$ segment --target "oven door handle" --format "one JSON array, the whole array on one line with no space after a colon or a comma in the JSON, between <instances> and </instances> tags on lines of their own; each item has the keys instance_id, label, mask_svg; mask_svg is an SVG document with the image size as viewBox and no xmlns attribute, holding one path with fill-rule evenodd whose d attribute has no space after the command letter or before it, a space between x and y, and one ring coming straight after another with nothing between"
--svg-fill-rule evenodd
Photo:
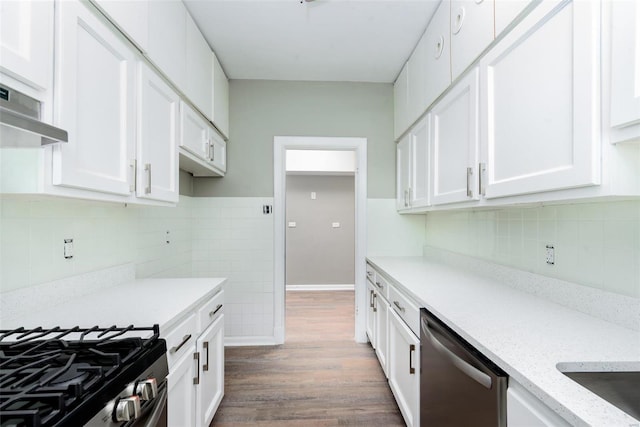
<instances>
[{"instance_id":1,"label":"oven door handle","mask_svg":"<svg viewBox=\"0 0 640 427\"><path fill-rule=\"evenodd\" d=\"M149 416L145 424L145 427L156 427L162 425L161 418L165 409L167 405L168 386L167 386L166 381L164 387L162 387L160 392L155 399L155 404L152 412Z\"/></svg>"},{"instance_id":2,"label":"oven door handle","mask_svg":"<svg viewBox=\"0 0 640 427\"><path fill-rule=\"evenodd\" d=\"M473 366L459 357L446 347L435 337L431 331L431 328L423 318L421 324L422 330L429 339L434 348L451 362L455 366L466 375L480 384L487 389L491 389L492 383L492 378L488 375Z\"/></svg>"}]
</instances>

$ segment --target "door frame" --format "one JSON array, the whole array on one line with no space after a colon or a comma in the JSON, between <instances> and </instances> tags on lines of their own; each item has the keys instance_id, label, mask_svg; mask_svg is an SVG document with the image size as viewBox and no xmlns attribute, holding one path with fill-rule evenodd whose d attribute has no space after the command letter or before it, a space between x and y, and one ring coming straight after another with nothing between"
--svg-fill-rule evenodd
<instances>
[{"instance_id":1,"label":"door frame","mask_svg":"<svg viewBox=\"0 0 640 427\"><path fill-rule=\"evenodd\" d=\"M286 254L285 250L286 234L286 153L287 149L296 150L317 150L354 151L356 160L355 177L355 279L355 341L361 343L367 342L365 318L366 308L366 243L367 161L367 138L357 137L316 137L294 136L274 136L274 298L274 338L277 345L285 342L285 298Z\"/></svg>"}]
</instances>

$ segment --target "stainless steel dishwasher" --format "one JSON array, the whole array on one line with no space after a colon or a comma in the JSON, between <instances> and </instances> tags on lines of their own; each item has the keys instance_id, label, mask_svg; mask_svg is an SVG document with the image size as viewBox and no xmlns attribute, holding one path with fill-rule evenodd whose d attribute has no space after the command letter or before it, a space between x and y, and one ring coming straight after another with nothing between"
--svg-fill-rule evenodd
<instances>
[{"instance_id":1,"label":"stainless steel dishwasher","mask_svg":"<svg viewBox=\"0 0 640 427\"><path fill-rule=\"evenodd\" d=\"M420 426L425 427L469 426L482 427L506 427L506 394L508 375L427 310L421 308L421 358L420 389Z\"/></svg>"}]
</instances>

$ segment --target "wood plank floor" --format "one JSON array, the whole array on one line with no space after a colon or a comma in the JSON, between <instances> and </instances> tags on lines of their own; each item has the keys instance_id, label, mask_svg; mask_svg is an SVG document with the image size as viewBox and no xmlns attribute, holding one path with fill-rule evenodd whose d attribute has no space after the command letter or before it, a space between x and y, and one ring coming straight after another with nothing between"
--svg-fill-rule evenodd
<instances>
[{"instance_id":1,"label":"wood plank floor","mask_svg":"<svg viewBox=\"0 0 640 427\"><path fill-rule=\"evenodd\" d=\"M359 344L354 342L354 293L350 291L288 291L286 297L286 339L284 345L265 347L231 347L225 349L225 396L210 426L294 426L317 427L350 425L371 426L405 426L404 422L373 350L369 344Z\"/></svg>"}]
</instances>

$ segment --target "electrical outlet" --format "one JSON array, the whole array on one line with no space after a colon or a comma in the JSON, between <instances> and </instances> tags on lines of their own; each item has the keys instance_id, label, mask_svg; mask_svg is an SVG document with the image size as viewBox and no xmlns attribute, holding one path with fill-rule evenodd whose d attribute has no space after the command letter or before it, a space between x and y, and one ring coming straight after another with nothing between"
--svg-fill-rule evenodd
<instances>
[{"instance_id":1,"label":"electrical outlet","mask_svg":"<svg viewBox=\"0 0 640 427\"><path fill-rule=\"evenodd\" d=\"M72 259L73 257L73 239L71 238L69 239L64 239L63 254L65 259Z\"/></svg>"},{"instance_id":2,"label":"electrical outlet","mask_svg":"<svg viewBox=\"0 0 640 427\"><path fill-rule=\"evenodd\" d=\"M555 250L553 245L546 245L546 250L545 255L546 263L550 265L554 265L555 263Z\"/></svg>"},{"instance_id":3,"label":"electrical outlet","mask_svg":"<svg viewBox=\"0 0 640 427\"><path fill-rule=\"evenodd\" d=\"M267 215L272 213L272 205L263 205L263 214Z\"/></svg>"},{"instance_id":4,"label":"electrical outlet","mask_svg":"<svg viewBox=\"0 0 640 427\"><path fill-rule=\"evenodd\" d=\"M311 198L312 200L316 200L317 195L316 192L311 192Z\"/></svg>"}]
</instances>

